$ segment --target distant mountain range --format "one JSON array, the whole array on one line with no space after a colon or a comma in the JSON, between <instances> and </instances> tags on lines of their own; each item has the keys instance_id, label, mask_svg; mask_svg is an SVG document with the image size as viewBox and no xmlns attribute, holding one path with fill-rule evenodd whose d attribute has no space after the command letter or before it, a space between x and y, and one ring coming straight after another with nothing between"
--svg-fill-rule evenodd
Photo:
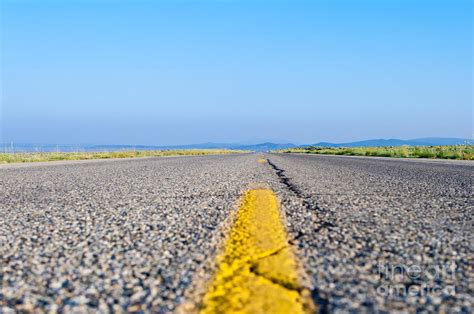
<instances>
[{"instance_id":1,"label":"distant mountain range","mask_svg":"<svg viewBox=\"0 0 474 314\"><path fill-rule=\"evenodd\" d=\"M231 149L238 150L261 151L266 151L289 148L295 147L299 146L292 143L284 144L265 142L267 143L251 144L214 143L206 143L182 145L156 146L148 145L99 145L83 144L79 145L61 144L43 144L21 143L8 143L0 144L0 152L67 152L88 151L92 152L111 151L140 150L188 149Z\"/></svg>"},{"instance_id":2,"label":"distant mountain range","mask_svg":"<svg viewBox=\"0 0 474 314\"><path fill-rule=\"evenodd\" d=\"M405 145L414 146L426 146L449 145L474 144L474 141L472 139L452 138L437 138L434 137L430 138L423 138L406 140L396 139L373 139L353 142L341 143L337 143L321 142L311 145L303 145L306 146L311 146L334 147L360 147L383 146L401 146Z\"/></svg>"},{"instance_id":3,"label":"distant mountain range","mask_svg":"<svg viewBox=\"0 0 474 314\"><path fill-rule=\"evenodd\" d=\"M261 151L266 151L289 148L295 147L299 146L291 143L283 144L265 142L267 143L251 144L244 144L222 143L207 143L193 144L183 145L161 146L147 146L119 145L103 145L87 146L87 150L109 151L118 150L136 149L141 150L149 150L172 149L229 149L238 150Z\"/></svg>"},{"instance_id":4,"label":"distant mountain range","mask_svg":"<svg viewBox=\"0 0 474 314\"><path fill-rule=\"evenodd\" d=\"M0 146L2 152L50 152L59 151L63 152L86 151L112 151L135 150L150 150L173 149L233 149L255 151L266 151L290 148L299 147L315 146L326 147L359 147L382 146L401 146L405 145L414 146L456 145L467 144L474 145L474 140L470 139L454 138L423 138L406 140L396 139L374 139L343 143L339 143L321 142L313 144L298 145L290 143L276 143L268 142L256 144L209 143L183 145L165 146L139 145L79 145L57 144L41 144L19 143L6 143Z\"/></svg>"}]
</instances>

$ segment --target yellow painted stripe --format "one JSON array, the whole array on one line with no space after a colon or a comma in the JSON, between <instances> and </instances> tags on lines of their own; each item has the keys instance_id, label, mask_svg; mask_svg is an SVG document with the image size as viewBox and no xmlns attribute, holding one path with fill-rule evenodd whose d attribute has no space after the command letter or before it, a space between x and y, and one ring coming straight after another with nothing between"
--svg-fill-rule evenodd
<instances>
[{"instance_id":1,"label":"yellow painted stripe","mask_svg":"<svg viewBox=\"0 0 474 314\"><path fill-rule=\"evenodd\" d=\"M288 237L281 218L278 199L271 189L254 189L246 192L235 222L227 238L223 252L217 259L218 266L202 302L200 313L250 313L254 314L263 313L305 313L314 312L314 306L309 295L309 291L302 286L297 260L288 244Z\"/></svg>"},{"instance_id":2,"label":"yellow painted stripe","mask_svg":"<svg viewBox=\"0 0 474 314\"><path fill-rule=\"evenodd\" d=\"M258 163L265 163L268 161L265 159L258 159Z\"/></svg>"}]
</instances>

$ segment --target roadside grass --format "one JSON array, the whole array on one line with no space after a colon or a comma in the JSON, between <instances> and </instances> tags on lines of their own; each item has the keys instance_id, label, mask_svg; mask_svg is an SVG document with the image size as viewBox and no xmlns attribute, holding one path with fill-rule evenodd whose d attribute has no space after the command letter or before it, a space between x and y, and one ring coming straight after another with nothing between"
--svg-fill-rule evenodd
<instances>
[{"instance_id":1,"label":"roadside grass","mask_svg":"<svg viewBox=\"0 0 474 314\"><path fill-rule=\"evenodd\" d=\"M319 147L293 148L280 151L286 153L298 153L321 154L339 155L360 156L394 157L397 158L422 158L443 159L474 160L474 145L454 145L452 146L414 146L380 147L335 147L337 148Z\"/></svg>"},{"instance_id":2,"label":"roadside grass","mask_svg":"<svg viewBox=\"0 0 474 314\"><path fill-rule=\"evenodd\" d=\"M19 153L0 153L0 163L16 163L39 162L49 161L72 160L108 159L115 158L129 158L152 157L177 156L189 156L206 155L221 154L242 153L246 151L218 149L190 149L188 150L152 150L148 151L144 150L128 151L102 152L63 152Z\"/></svg>"}]
</instances>

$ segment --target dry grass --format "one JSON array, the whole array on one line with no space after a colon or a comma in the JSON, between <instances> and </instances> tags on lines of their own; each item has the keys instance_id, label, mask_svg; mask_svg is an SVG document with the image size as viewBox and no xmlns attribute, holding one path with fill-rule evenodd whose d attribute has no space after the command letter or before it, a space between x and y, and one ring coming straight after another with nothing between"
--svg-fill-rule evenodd
<instances>
[{"instance_id":1,"label":"dry grass","mask_svg":"<svg viewBox=\"0 0 474 314\"><path fill-rule=\"evenodd\" d=\"M217 149L197 149L195 150L191 149L189 150L158 150L148 151L144 150L130 151L102 152L55 152L33 153L0 153L0 163L15 163L38 162L48 161L71 160L107 159L114 158L129 158L152 157L175 156L188 156L205 155L222 154L241 153L245 151Z\"/></svg>"},{"instance_id":2,"label":"dry grass","mask_svg":"<svg viewBox=\"0 0 474 314\"><path fill-rule=\"evenodd\" d=\"M455 145L451 146L411 146L389 147L339 147L335 148L319 147L291 148L293 149L282 150L283 152L290 153L301 153L322 154L339 155L362 156L396 157L403 158L429 158L446 159L469 160L474 160L474 145Z\"/></svg>"}]
</instances>

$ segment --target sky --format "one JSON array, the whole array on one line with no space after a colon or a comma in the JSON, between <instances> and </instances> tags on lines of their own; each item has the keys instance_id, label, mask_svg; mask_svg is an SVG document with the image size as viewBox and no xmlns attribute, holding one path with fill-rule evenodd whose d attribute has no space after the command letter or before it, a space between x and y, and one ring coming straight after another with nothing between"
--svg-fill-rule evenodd
<instances>
[{"instance_id":1,"label":"sky","mask_svg":"<svg viewBox=\"0 0 474 314\"><path fill-rule=\"evenodd\" d=\"M473 2L466 0L408 0L246 1L56 0L1 0L1 55L0 142L76 144L130 144L163 145L210 142L250 143L269 140L279 142L312 143L320 141L342 142L372 138L473 137L472 25Z\"/></svg>"}]
</instances>

